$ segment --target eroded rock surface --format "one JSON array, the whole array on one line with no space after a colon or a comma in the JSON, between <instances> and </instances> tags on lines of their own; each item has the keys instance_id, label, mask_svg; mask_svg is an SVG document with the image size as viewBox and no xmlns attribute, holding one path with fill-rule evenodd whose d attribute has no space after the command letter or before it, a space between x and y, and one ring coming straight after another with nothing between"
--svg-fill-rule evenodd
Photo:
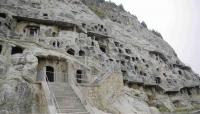
<instances>
[{"instance_id":1,"label":"eroded rock surface","mask_svg":"<svg viewBox=\"0 0 200 114\"><path fill-rule=\"evenodd\" d=\"M53 104L48 102L45 88L42 87L43 82L54 83L66 83L70 84L86 109L91 113L102 114L102 113L123 114L157 114L165 112L173 113L194 110L198 110L200 104L199 75L194 72L191 68L180 61L175 52L168 43L164 41L161 34L154 30L149 30L144 22L139 22L137 17L124 10L122 5L118 6L111 2L106 2L103 0L1 0L0 3L0 95L0 114L7 114L52 113L48 111L48 106Z\"/></svg>"}]
</instances>

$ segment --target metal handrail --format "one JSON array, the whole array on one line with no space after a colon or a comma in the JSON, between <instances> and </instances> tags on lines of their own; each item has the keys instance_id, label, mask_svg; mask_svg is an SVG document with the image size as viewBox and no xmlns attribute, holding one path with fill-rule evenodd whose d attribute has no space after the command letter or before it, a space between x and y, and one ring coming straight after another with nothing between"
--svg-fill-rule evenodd
<instances>
[{"instance_id":1,"label":"metal handrail","mask_svg":"<svg viewBox=\"0 0 200 114\"><path fill-rule=\"evenodd\" d=\"M46 71L46 73L48 73L58 75L65 75L65 73L60 72L56 72ZM75 78L83 81L89 81L87 79L81 78ZM85 76L85 74L84 74L78 74L76 75ZM50 82L49 79L48 81ZM48 78L47 77L47 79L48 79Z\"/></svg>"},{"instance_id":2,"label":"metal handrail","mask_svg":"<svg viewBox=\"0 0 200 114\"><path fill-rule=\"evenodd\" d=\"M100 73L100 76L99 76L94 80L93 81L91 84L93 85L97 85L101 84L104 80L114 72L114 69L110 68L112 67L107 67L105 71L105 73L104 71L101 75Z\"/></svg>"},{"instance_id":3,"label":"metal handrail","mask_svg":"<svg viewBox=\"0 0 200 114\"><path fill-rule=\"evenodd\" d=\"M86 104L90 105L88 97L86 96L85 95L82 91L81 93L82 88L81 90L80 86L72 86L72 87L74 91L81 100L83 102L81 103L86 102ZM95 114L95 110L94 112L93 109L92 110L91 106L88 108L86 108L88 112L89 111L91 114ZM79 84L75 81L77 80L72 80L75 84Z\"/></svg>"},{"instance_id":4,"label":"metal handrail","mask_svg":"<svg viewBox=\"0 0 200 114\"><path fill-rule=\"evenodd\" d=\"M97 76L96 77L95 79L91 81L92 82L88 84L78 83L78 85L83 86L90 87L99 86L102 82L103 84L104 80L108 78L111 74L115 72L115 67L111 66L106 67L106 70L103 71L105 72L103 72Z\"/></svg>"},{"instance_id":5,"label":"metal handrail","mask_svg":"<svg viewBox=\"0 0 200 114\"><path fill-rule=\"evenodd\" d=\"M81 88L78 86L71 86L75 92L77 96L82 100L80 101L84 101L81 103L87 102L85 103L89 105L89 101L85 95L81 92ZM53 100L54 98L55 104L54 102L55 106L59 107L59 106L56 99L55 98L54 94L52 94L53 99L52 97ZM56 74L60 74L64 75L65 74L61 72L57 72L45 71L50 73L54 74L52 73ZM89 112L90 110L91 114L92 114L96 113L91 109L88 109ZM78 82L77 81L73 79L72 81L76 84L78 84ZM42 80L45 80L45 81L48 86L48 82L47 84L46 79L44 78L47 78L43 76L44 79ZM58 112L60 112L59 108L58 107ZM83 79L81 80L87 81L89 80L85 80ZM50 89L49 87L49 91L52 91Z\"/></svg>"},{"instance_id":6,"label":"metal handrail","mask_svg":"<svg viewBox=\"0 0 200 114\"><path fill-rule=\"evenodd\" d=\"M101 66L95 62L93 62L94 60L94 58L90 57L86 57L86 65L94 65L98 70L102 71L102 66Z\"/></svg>"},{"instance_id":7,"label":"metal handrail","mask_svg":"<svg viewBox=\"0 0 200 114\"><path fill-rule=\"evenodd\" d=\"M42 82L42 86L44 90L45 92L46 90L45 95L48 105L48 110L50 114L56 113L57 114L56 105L54 103L53 99L51 97L50 88L49 90L47 83L46 85L45 81ZM52 112L50 108L49 109L49 104L51 104L55 107L54 111L56 112Z\"/></svg>"},{"instance_id":8,"label":"metal handrail","mask_svg":"<svg viewBox=\"0 0 200 114\"><path fill-rule=\"evenodd\" d=\"M45 76L41 76L43 77L43 81L41 82L44 82L43 85L44 83L46 88L43 89L47 89L49 93L48 94L50 95L48 95L50 98L52 104L56 107L58 107L58 111L61 112L59 108L59 106L56 99L55 95L52 93L50 87L49 89L49 85L46 80L47 78L47 80L49 79ZM55 109L56 113L58 113L57 110L57 108Z\"/></svg>"},{"instance_id":9,"label":"metal handrail","mask_svg":"<svg viewBox=\"0 0 200 114\"><path fill-rule=\"evenodd\" d=\"M55 96L53 92L52 93L50 87L49 89L50 91L52 96L57 108L58 108L58 112L60 113L61 112L60 107L58 104L58 103ZM45 81L49 88L49 85L46 80ZM49 82L48 78L46 76L46 78L48 81Z\"/></svg>"}]
</instances>

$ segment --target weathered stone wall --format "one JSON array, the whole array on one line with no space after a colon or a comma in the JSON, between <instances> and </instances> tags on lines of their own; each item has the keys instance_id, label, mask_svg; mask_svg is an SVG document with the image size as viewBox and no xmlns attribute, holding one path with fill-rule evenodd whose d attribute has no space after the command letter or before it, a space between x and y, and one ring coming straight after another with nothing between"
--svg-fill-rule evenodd
<instances>
[{"instance_id":1,"label":"weathered stone wall","mask_svg":"<svg viewBox=\"0 0 200 114\"><path fill-rule=\"evenodd\" d=\"M40 24L39 24L32 22L20 21L22 22L18 22L16 26L16 30L15 31L22 36L24 37L22 38L27 38L29 37L28 32L27 30L26 30L28 26L34 26L39 27L40 31L39 30L38 36L43 37L53 37L53 33L55 33L55 37L58 33L58 29L57 26L48 26Z\"/></svg>"},{"instance_id":2,"label":"weathered stone wall","mask_svg":"<svg viewBox=\"0 0 200 114\"><path fill-rule=\"evenodd\" d=\"M0 58L1 64L1 70L2 70L0 74L1 78L0 85L0 94L1 98L0 107L0 113L5 114L18 114L37 113L45 113L46 108L41 108L41 106L45 106L46 105L44 99L42 99L42 93L40 85L36 84L36 77L37 71L36 73L37 62L37 58L30 53L20 53L18 54L14 54L6 57L5 55L1 55L1 60ZM6 47L3 48L11 49L12 48Z\"/></svg>"},{"instance_id":3,"label":"weathered stone wall","mask_svg":"<svg viewBox=\"0 0 200 114\"><path fill-rule=\"evenodd\" d=\"M88 99L90 99L91 104L98 108L98 109L103 110L110 113L116 113L116 109L114 109L112 105L118 97L120 97L123 93L123 80L122 75L119 73L114 73L106 79L103 83L96 87L91 87L88 92Z\"/></svg>"},{"instance_id":4,"label":"weathered stone wall","mask_svg":"<svg viewBox=\"0 0 200 114\"><path fill-rule=\"evenodd\" d=\"M83 79L85 79L84 84L89 85L96 79L104 75L111 66L119 67L118 71L120 74L114 73L104 81L97 87L89 87L84 90L89 90L89 94L83 92L86 96L89 95L90 103L100 109L104 111L115 113L143 113L147 112L151 114L150 107L156 107L162 111L177 111L192 110L200 105L199 92L200 79L198 74L194 73L190 67L181 62L172 48L163 39L161 35L153 30L149 30L144 22L140 23L137 18L124 10L122 6L118 6L113 3L102 0L72 0L68 1L46 0L29 1L25 0L0 0L0 28L1 62L0 71L2 82L2 86L0 86L2 90L2 107L1 111L13 112L16 109L18 114L23 113L29 113L33 111L37 112L40 108L26 109L26 106L33 107L38 107L37 100L41 98L42 94L40 87L36 84L36 76L40 70L47 65L53 65L56 72L62 72L68 75L61 75L63 78L56 79L60 82L66 82L68 77L69 82L75 86L83 86L77 82L76 75L77 70L82 70L84 75ZM20 101L20 107L12 103L17 102L19 96L25 98ZM42 60L34 56L43 57L47 60ZM123 106L130 107L126 110L122 109ZM125 91L121 91L123 87L123 82L125 86ZM28 25L30 28L27 30L24 28ZM139 104L142 106L131 106ZM13 50L17 51L12 54ZM57 58L55 59L47 59L49 58ZM40 97L36 98L35 95Z\"/></svg>"},{"instance_id":5,"label":"weathered stone wall","mask_svg":"<svg viewBox=\"0 0 200 114\"><path fill-rule=\"evenodd\" d=\"M46 58L40 58L39 56L38 60L38 64L37 69L38 74L40 73L44 73L39 75L36 77L41 78L43 76L45 76L47 72L48 73L53 74L54 78L54 82L67 82L68 80L67 72L68 72L67 66L67 62L62 60L58 60L60 59L56 60L56 59L52 57ZM46 66L49 66L53 68L55 70L52 72L46 71ZM41 79L40 80L41 82Z\"/></svg>"}]
</instances>

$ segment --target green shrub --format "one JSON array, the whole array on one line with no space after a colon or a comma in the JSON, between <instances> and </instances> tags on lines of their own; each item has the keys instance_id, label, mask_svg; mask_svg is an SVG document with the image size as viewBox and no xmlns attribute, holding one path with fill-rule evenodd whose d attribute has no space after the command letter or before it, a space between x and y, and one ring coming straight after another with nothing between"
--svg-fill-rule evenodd
<instances>
[{"instance_id":1,"label":"green shrub","mask_svg":"<svg viewBox=\"0 0 200 114\"><path fill-rule=\"evenodd\" d=\"M158 107L158 110L161 112L169 112L169 109L163 105L162 105Z\"/></svg>"},{"instance_id":2,"label":"green shrub","mask_svg":"<svg viewBox=\"0 0 200 114\"><path fill-rule=\"evenodd\" d=\"M140 96L137 92L135 95L135 96L139 97Z\"/></svg>"},{"instance_id":3,"label":"green shrub","mask_svg":"<svg viewBox=\"0 0 200 114\"><path fill-rule=\"evenodd\" d=\"M94 6L89 6L89 7L95 14L101 18L105 18L106 16L106 14L101 10Z\"/></svg>"},{"instance_id":4,"label":"green shrub","mask_svg":"<svg viewBox=\"0 0 200 114\"><path fill-rule=\"evenodd\" d=\"M144 28L147 28L147 26L145 22L143 20L141 24Z\"/></svg>"},{"instance_id":5,"label":"green shrub","mask_svg":"<svg viewBox=\"0 0 200 114\"><path fill-rule=\"evenodd\" d=\"M163 38L161 34L158 32L154 30L152 30L152 33L157 36Z\"/></svg>"}]
</instances>

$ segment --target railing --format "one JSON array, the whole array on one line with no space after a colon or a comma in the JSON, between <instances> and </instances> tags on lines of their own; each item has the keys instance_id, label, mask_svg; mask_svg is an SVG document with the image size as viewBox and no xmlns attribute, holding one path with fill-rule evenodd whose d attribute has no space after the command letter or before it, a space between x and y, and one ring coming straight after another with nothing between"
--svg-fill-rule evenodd
<instances>
[{"instance_id":1,"label":"railing","mask_svg":"<svg viewBox=\"0 0 200 114\"><path fill-rule=\"evenodd\" d=\"M87 110L88 111L92 114L96 113L92 110L92 109L89 103L89 101L83 92L80 86L76 86L78 85L76 84L89 83L87 79L84 78L84 76L85 78L85 74L76 74L79 75L83 78L80 78L72 77L67 81L73 82L73 84L70 84L72 88L76 94L80 99L82 104L84 105ZM50 104L55 105L53 106L58 107L58 111L57 112L50 110L52 113L49 114L57 114L59 111L60 113L59 106L53 93L51 93L51 89L49 87L47 81L46 83L46 78L48 81L47 77L44 77L44 75L42 80L44 80L43 82L45 87L44 89L48 90L47 93L48 93L47 96L49 103ZM55 72L47 71L44 73L54 74L54 77L58 75L59 73L59 75L63 75L64 77L65 73L61 72ZM81 80L81 83L78 83L77 80ZM56 81L55 79L54 81ZM51 95L53 96L50 96Z\"/></svg>"},{"instance_id":2,"label":"railing","mask_svg":"<svg viewBox=\"0 0 200 114\"><path fill-rule=\"evenodd\" d=\"M115 70L116 72L116 69L113 64L107 66L107 65L104 67L98 64L98 62L92 62L95 61L94 58L83 56L85 57L78 57L81 62L85 63L85 65L90 66L94 66L98 71L99 69L100 74L97 75L95 79L94 79L88 84L77 83L80 85L87 86L88 86L92 84L93 86L94 84L95 83L101 81L102 81L107 78L107 75L111 75L111 72L112 74ZM80 79L84 81L86 80L82 79Z\"/></svg>"},{"instance_id":3,"label":"railing","mask_svg":"<svg viewBox=\"0 0 200 114\"><path fill-rule=\"evenodd\" d=\"M103 73L99 74L99 76L95 77L97 78L93 80L91 84L93 86L98 86L99 85L106 79L114 72L114 68L113 70L114 66L110 65L112 66L107 66Z\"/></svg>"},{"instance_id":4,"label":"railing","mask_svg":"<svg viewBox=\"0 0 200 114\"><path fill-rule=\"evenodd\" d=\"M106 79L110 76L111 76L112 73L120 71L118 70L120 69L116 68L115 64L111 64L111 65L106 67L105 70L101 71L103 72L99 74L95 77L97 78L95 78L89 83L77 83L77 84L82 86L91 87L98 86L103 83L105 79Z\"/></svg>"},{"instance_id":5,"label":"railing","mask_svg":"<svg viewBox=\"0 0 200 114\"><path fill-rule=\"evenodd\" d=\"M52 114L58 114L59 111L60 112L61 112L59 108L59 105L58 104L55 96L51 91L47 82L48 80L48 78L46 76L42 75L43 79L42 82L42 86L44 90L48 105L49 113ZM58 111L57 113L57 109L59 110ZM56 106L57 108L56 110Z\"/></svg>"},{"instance_id":6,"label":"railing","mask_svg":"<svg viewBox=\"0 0 200 114\"><path fill-rule=\"evenodd\" d=\"M87 60L88 60L86 56L79 56L75 58L77 58L77 60L78 60L86 65L87 65Z\"/></svg>"},{"instance_id":7,"label":"railing","mask_svg":"<svg viewBox=\"0 0 200 114\"><path fill-rule=\"evenodd\" d=\"M49 106L49 110L53 113L49 113L52 114L56 114L62 111L58 110L60 109L56 99L54 95L51 91L52 91L50 87L49 86L48 81L49 83L47 76L41 75L43 76L42 79L43 87L46 91L45 92L47 97L46 97L48 100L48 104L52 105L53 106L57 107L57 112L53 110L50 110L53 107ZM86 102L89 100L85 100L88 98L81 92L81 88L78 86L73 86L71 83L71 86L76 94L80 99L83 104L85 104L89 105L89 102ZM72 77L72 80L75 85L83 83L89 83L87 79L84 78L85 76L85 74L76 74L78 75L82 77L84 77L82 78L80 78ZM60 75L58 76L64 75L62 76L66 75L65 73L61 72L56 72L46 71L44 72L50 74L54 75L54 77ZM88 109L86 110L90 110L91 113L91 109L86 108ZM82 82L78 83L78 80ZM56 79L53 80L56 81ZM92 114L94 113L93 111ZM70 81L69 79L68 81Z\"/></svg>"},{"instance_id":8,"label":"railing","mask_svg":"<svg viewBox=\"0 0 200 114\"><path fill-rule=\"evenodd\" d=\"M89 81L85 75L86 74L76 74L76 78L75 78L78 84L79 83L89 83Z\"/></svg>"},{"instance_id":9,"label":"railing","mask_svg":"<svg viewBox=\"0 0 200 114\"><path fill-rule=\"evenodd\" d=\"M95 61L94 58L90 57L86 57L85 60L85 64L89 66L93 66L99 70L100 71L102 71L102 66L100 65L96 62L93 61Z\"/></svg>"},{"instance_id":10,"label":"railing","mask_svg":"<svg viewBox=\"0 0 200 114\"><path fill-rule=\"evenodd\" d=\"M56 105L58 112L61 112L60 107L57 102L56 98L53 92L50 91L53 91L49 88L51 95L53 96L51 96L54 102L53 101L54 105L55 107ZM49 87L48 83L46 82L48 81L49 82L48 78L45 78L48 80L46 81L45 81L48 86Z\"/></svg>"},{"instance_id":11,"label":"railing","mask_svg":"<svg viewBox=\"0 0 200 114\"><path fill-rule=\"evenodd\" d=\"M89 100L87 96L85 96L84 92L86 91L80 91L83 89L81 88L82 86L91 87L98 86L106 79L114 72L116 71L116 73L119 69L116 68L115 65L112 64L112 65L105 68L107 70L104 70L104 72L100 74L90 83L79 83L78 84L77 79L79 80L79 78L72 79L73 83L77 85L82 85L80 86L73 86L72 84L72 87L75 92L79 98L80 98L82 103L85 104L86 109L92 114L95 114L95 112L89 102ZM87 81L89 80L84 79L80 79L80 80L88 82Z\"/></svg>"},{"instance_id":12,"label":"railing","mask_svg":"<svg viewBox=\"0 0 200 114\"><path fill-rule=\"evenodd\" d=\"M76 94L80 99L82 103L85 107L87 110L88 112L89 110L90 114L95 114L95 110L94 112L93 109L89 102L89 100L87 96L85 96L85 95L81 90L83 89L79 86L75 86L73 85L74 84L77 85L78 84L79 85L82 83L77 83L76 78L71 80L73 81L72 82L74 83L71 85L71 86ZM87 80L81 79L82 80L86 81Z\"/></svg>"}]
</instances>

